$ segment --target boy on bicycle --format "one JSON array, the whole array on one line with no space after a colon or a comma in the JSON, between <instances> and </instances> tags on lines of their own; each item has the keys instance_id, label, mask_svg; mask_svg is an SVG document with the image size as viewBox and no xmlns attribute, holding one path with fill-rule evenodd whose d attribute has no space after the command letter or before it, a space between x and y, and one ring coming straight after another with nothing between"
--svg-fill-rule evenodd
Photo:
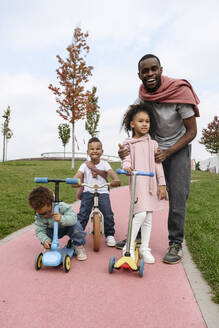
<instances>
[{"instance_id":1,"label":"boy on bicycle","mask_svg":"<svg viewBox=\"0 0 219 328\"><path fill-rule=\"evenodd\" d=\"M87 161L82 164L74 177L80 179L85 183L93 186L96 184L100 186L108 182L107 178L108 174L112 180L111 184L115 186L119 186L120 182L117 175L112 169L108 162L100 159L103 153L102 144L100 140L96 137L92 137L88 142L88 146L87 153L90 157L90 161ZM109 190L108 186L98 189L99 197L99 208L102 213L104 217L104 232L106 239L106 244L111 247L115 246L116 242L114 237L115 231L114 226L115 224L114 219L114 215L112 211L111 206L109 194ZM81 195L81 203L79 212L77 216L84 230L88 222L91 211L93 206L94 194L94 190L85 186Z\"/></svg>"}]
</instances>

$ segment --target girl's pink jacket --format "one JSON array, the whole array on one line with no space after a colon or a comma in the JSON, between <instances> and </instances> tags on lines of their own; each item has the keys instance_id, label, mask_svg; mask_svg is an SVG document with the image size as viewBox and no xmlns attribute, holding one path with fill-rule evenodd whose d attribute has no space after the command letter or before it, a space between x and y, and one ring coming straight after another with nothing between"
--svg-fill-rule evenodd
<instances>
[{"instance_id":1,"label":"girl's pink jacket","mask_svg":"<svg viewBox=\"0 0 219 328\"><path fill-rule=\"evenodd\" d=\"M134 214L141 212L159 210L161 209L161 203L158 198L157 193L157 185L166 185L164 173L163 168L161 163L155 163L154 156L157 150L158 146L157 142L151 139L149 135L138 138L127 138L123 144L131 153L123 160L122 165L123 169L130 167L134 170L154 172L154 177L142 176L136 176L136 186L135 197Z\"/></svg>"}]
</instances>

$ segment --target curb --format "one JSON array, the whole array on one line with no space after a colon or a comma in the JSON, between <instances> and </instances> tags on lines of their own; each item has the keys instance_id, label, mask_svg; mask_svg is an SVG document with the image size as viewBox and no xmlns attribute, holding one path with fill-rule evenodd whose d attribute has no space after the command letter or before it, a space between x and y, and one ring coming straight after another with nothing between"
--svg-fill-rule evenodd
<instances>
[{"instance_id":1,"label":"curb","mask_svg":"<svg viewBox=\"0 0 219 328\"><path fill-rule=\"evenodd\" d=\"M193 261L188 249L184 239L183 246L183 259L182 263L189 282L194 295L206 324L208 328L214 328L218 326L219 320L219 308L218 304L214 303L211 299L212 294L211 289L203 277L196 265Z\"/></svg>"}]
</instances>

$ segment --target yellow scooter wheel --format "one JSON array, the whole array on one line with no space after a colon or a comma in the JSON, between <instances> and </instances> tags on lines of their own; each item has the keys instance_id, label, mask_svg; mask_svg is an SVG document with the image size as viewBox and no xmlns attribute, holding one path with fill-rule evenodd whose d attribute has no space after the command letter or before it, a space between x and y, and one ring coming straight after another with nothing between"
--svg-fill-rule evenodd
<instances>
[{"instance_id":1,"label":"yellow scooter wheel","mask_svg":"<svg viewBox=\"0 0 219 328\"><path fill-rule=\"evenodd\" d=\"M64 272L67 272L65 273L69 272L71 264L71 261L69 255L65 255L65 256L63 260L63 268Z\"/></svg>"}]
</instances>

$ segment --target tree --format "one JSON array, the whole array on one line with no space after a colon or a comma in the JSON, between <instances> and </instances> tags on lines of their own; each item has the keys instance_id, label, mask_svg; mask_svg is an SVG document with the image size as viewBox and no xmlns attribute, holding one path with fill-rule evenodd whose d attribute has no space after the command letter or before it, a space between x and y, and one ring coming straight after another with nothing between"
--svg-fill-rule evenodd
<instances>
[{"instance_id":1,"label":"tree","mask_svg":"<svg viewBox=\"0 0 219 328\"><path fill-rule=\"evenodd\" d=\"M217 153L219 150L219 116L215 116L213 121L209 123L207 128L202 129L202 137L199 142L199 143L204 145L207 151L211 153Z\"/></svg>"},{"instance_id":2,"label":"tree","mask_svg":"<svg viewBox=\"0 0 219 328\"><path fill-rule=\"evenodd\" d=\"M96 137L99 131L97 131L97 127L99 122L100 115L98 110L96 109L100 107L97 105L98 99L98 98L99 97L95 96L97 89L95 86L92 89L92 97L91 99L92 111L87 113L85 125L85 128L91 136L92 137Z\"/></svg>"},{"instance_id":3,"label":"tree","mask_svg":"<svg viewBox=\"0 0 219 328\"><path fill-rule=\"evenodd\" d=\"M89 32L83 33L79 27L74 29L74 30L72 43L67 48L68 56L64 61L58 54L57 57L60 65L56 72L60 87L56 87L51 84L49 85L49 89L55 94L57 103L59 104L59 108L57 111L61 117L68 121L72 124L72 171L74 168L75 149L74 144L74 134L75 122L80 119L84 119L86 117L87 113L94 110L94 108L91 102L92 97L92 93L84 88L85 83L87 83L92 73L93 66L87 66L85 60L86 55L89 51L89 47L86 42Z\"/></svg>"},{"instance_id":4,"label":"tree","mask_svg":"<svg viewBox=\"0 0 219 328\"><path fill-rule=\"evenodd\" d=\"M3 161L4 163L6 159L7 161L7 145L10 138L12 138L13 134L11 129L9 128L9 124L11 117L11 110L9 105L7 108L8 109L4 111L4 115L2 117L5 119L3 124L2 124L3 142Z\"/></svg>"},{"instance_id":5,"label":"tree","mask_svg":"<svg viewBox=\"0 0 219 328\"><path fill-rule=\"evenodd\" d=\"M69 141L70 137L70 128L69 124L65 123L63 124L59 124L58 128L59 138L61 139L63 147L64 147L64 159L65 157L65 149L66 145Z\"/></svg>"}]
</instances>

